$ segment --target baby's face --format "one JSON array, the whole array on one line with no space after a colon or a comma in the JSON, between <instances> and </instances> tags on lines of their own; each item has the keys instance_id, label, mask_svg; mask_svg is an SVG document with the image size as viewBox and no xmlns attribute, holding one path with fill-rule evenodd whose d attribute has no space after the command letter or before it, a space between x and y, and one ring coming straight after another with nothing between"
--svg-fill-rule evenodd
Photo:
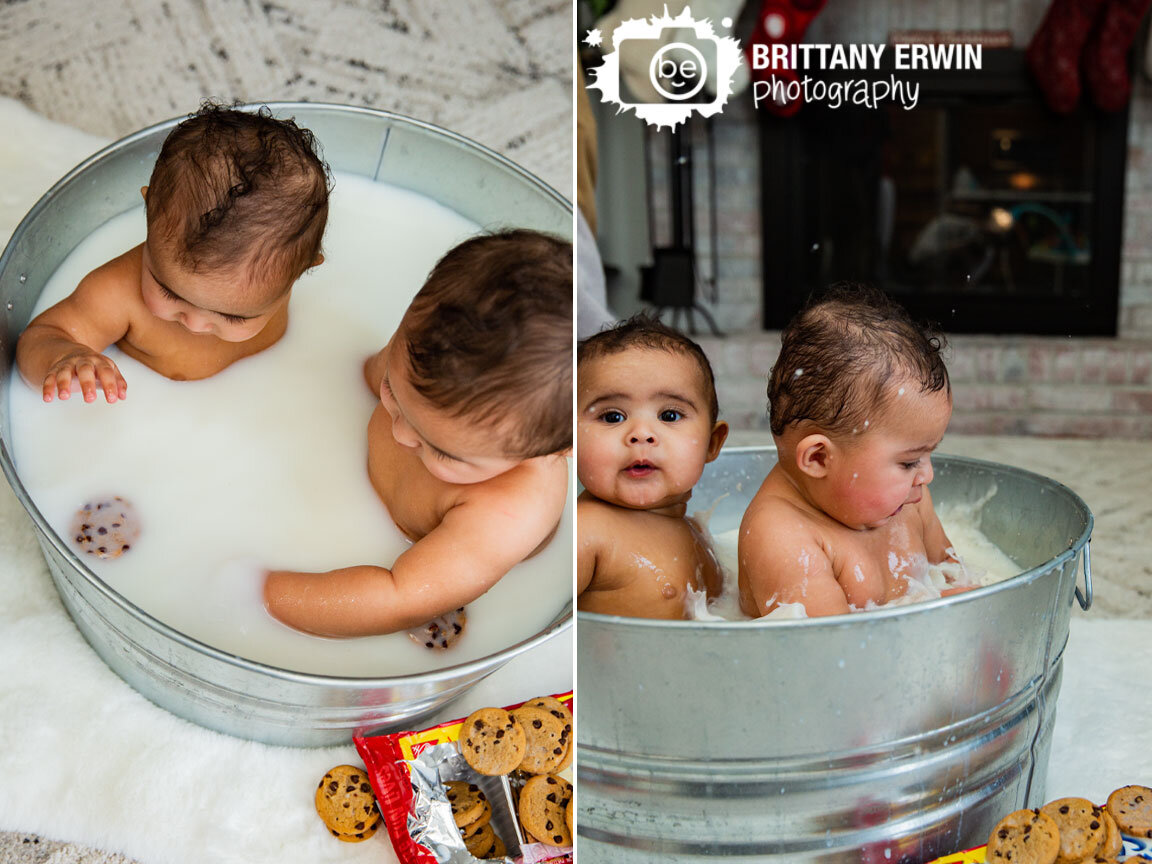
<instances>
[{"instance_id":1,"label":"baby's face","mask_svg":"<svg viewBox=\"0 0 1152 864\"><path fill-rule=\"evenodd\" d=\"M578 370L578 477L586 489L599 499L625 507L648 510L677 507L687 502L706 462L715 458L724 439L727 426L711 422L704 377L693 357L677 352L647 349L630 349L623 352L582 362Z\"/></svg>"},{"instance_id":2,"label":"baby's face","mask_svg":"<svg viewBox=\"0 0 1152 864\"><path fill-rule=\"evenodd\" d=\"M399 445L416 451L426 469L437 479L454 484L470 484L486 481L506 472L525 460L506 456L500 445L500 436L489 426L481 426L466 417L455 417L431 404L416 391L409 380L405 344L399 332L385 349L387 364L380 388L380 402L392 418L392 434Z\"/></svg>"},{"instance_id":3,"label":"baby's face","mask_svg":"<svg viewBox=\"0 0 1152 864\"><path fill-rule=\"evenodd\" d=\"M242 265L233 272L195 274L183 269L165 243L148 240L144 246L141 279L142 299L149 311L162 320L178 323L191 333L212 336L227 342L244 342L256 336L289 301L290 285L255 285Z\"/></svg>"},{"instance_id":4,"label":"baby's face","mask_svg":"<svg viewBox=\"0 0 1152 864\"><path fill-rule=\"evenodd\" d=\"M821 502L824 511L844 524L857 529L879 527L887 523L905 507L916 504L933 478L931 454L942 439L952 413L951 397L945 392L924 393L914 382L890 384L887 404L880 413L847 437L836 442L836 457L831 464L827 501Z\"/></svg>"}]
</instances>

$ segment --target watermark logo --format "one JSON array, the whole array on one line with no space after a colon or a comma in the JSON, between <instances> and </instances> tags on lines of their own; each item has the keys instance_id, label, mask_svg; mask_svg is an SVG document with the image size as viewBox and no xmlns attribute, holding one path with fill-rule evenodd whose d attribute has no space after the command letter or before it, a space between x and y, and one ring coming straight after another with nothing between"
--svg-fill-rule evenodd
<instances>
[{"instance_id":1,"label":"watermark logo","mask_svg":"<svg viewBox=\"0 0 1152 864\"><path fill-rule=\"evenodd\" d=\"M718 36L709 20L695 21L688 6L679 15L671 16L666 6L663 15L624 21L612 32L613 51L604 55L602 64L589 70L594 79L587 88L601 91L603 101L617 104L620 110L633 110L636 116L659 129L666 126L673 129L690 118L694 113L707 117L720 113L733 92L733 78L742 61L741 48L735 38ZM603 37L599 30L590 30L584 40L588 45L599 46ZM732 23L727 17L720 24L730 28Z\"/></svg>"}]
</instances>

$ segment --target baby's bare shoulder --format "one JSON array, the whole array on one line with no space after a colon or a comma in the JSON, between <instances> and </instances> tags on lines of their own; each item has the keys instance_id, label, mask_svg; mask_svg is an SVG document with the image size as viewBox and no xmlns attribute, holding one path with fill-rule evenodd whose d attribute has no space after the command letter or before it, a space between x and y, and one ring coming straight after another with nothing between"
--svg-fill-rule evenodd
<instances>
[{"instance_id":1,"label":"baby's bare shoulder","mask_svg":"<svg viewBox=\"0 0 1152 864\"><path fill-rule=\"evenodd\" d=\"M743 518L741 537L749 529L763 536L776 536L782 534L793 534L799 531L814 533L818 531L819 525L812 515L794 501L786 496L763 490L752 501Z\"/></svg>"},{"instance_id":2,"label":"baby's bare shoulder","mask_svg":"<svg viewBox=\"0 0 1152 864\"><path fill-rule=\"evenodd\" d=\"M567 494L569 473L566 458L558 456L548 456L526 460L508 471L483 482L458 486L455 490L456 503L480 505L485 507L498 506L515 512L526 518L540 517L554 521L563 507Z\"/></svg>"},{"instance_id":3,"label":"baby's bare shoulder","mask_svg":"<svg viewBox=\"0 0 1152 864\"><path fill-rule=\"evenodd\" d=\"M140 278L142 262L142 244L112 259L89 272L79 283L77 291L91 294L106 298L114 295L118 298L133 298L140 301Z\"/></svg>"}]
</instances>

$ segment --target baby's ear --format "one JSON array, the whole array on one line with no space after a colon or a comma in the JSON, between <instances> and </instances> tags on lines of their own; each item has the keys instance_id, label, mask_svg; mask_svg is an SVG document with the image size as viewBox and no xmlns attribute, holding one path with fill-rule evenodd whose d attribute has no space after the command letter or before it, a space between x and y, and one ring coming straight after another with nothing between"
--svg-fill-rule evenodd
<instances>
[{"instance_id":1,"label":"baby's ear","mask_svg":"<svg viewBox=\"0 0 1152 864\"><path fill-rule=\"evenodd\" d=\"M728 436L729 432L729 426L726 421L717 421L714 426L711 433L706 458L706 462L710 462L716 459L720 452L722 447Z\"/></svg>"},{"instance_id":2,"label":"baby's ear","mask_svg":"<svg viewBox=\"0 0 1152 864\"><path fill-rule=\"evenodd\" d=\"M315 267L320 265L324 263L325 259L323 253L318 252L315 258L310 266Z\"/></svg>"},{"instance_id":3,"label":"baby's ear","mask_svg":"<svg viewBox=\"0 0 1152 864\"><path fill-rule=\"evenodd\" d=\"M815 478L821 478L827 475L829 466L832 442L828 437L822 434L814 433L803 437L796 445L795 456L797 467L806 474Z\"/></svg>"},{"instance_id":4,"label":"baby's ear","mask_svg":"<svg viewBox=\"0 0 1152 864\"><path fill-rule=\"evenodd\" d=\"M148 187L149 186L145 185L140 188L140 192L146 204L147 199Z\"/></svg>"}]
</instances>

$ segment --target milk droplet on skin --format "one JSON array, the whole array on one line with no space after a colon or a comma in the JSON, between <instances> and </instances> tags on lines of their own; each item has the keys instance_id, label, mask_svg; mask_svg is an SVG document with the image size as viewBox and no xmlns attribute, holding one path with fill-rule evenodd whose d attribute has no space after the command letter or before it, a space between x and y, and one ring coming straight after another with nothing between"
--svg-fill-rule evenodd
<instances>
[{"instance_id":1,"label":"milk droplet on skin","mask_svg":"<svg viewBox=\"0 0 1152 864\"><path fill-rule=\"evenodd\" d=\"M802 376L804 372L803 368L799 368L795 370L793 378L798 378Z\"/></svg>"},{"instance_id":2,"label":"milk droplet on skin","mask_svg":"<svg viewBox=\"0 0 1152 864\"><path fill-rule=\"evenodd\" d=\"M870 421L866 419L863 424L863 426L866 430L868 428L869 424Z\"/></svg>"},{"instance_id":3,"label":"milk droplet on skin","mask_svg":"<svg viewBox=\"0 0 1152 864\"><path fill-rule=\"evenodd\" d=\"M862 583L865 578L864 574L860 565L856 564L854 567L854 574L855 578L858 583Z\"/></svg>"},{"instance_id":4,"label":"milk droplet on skin","mask_svg":"<svg viewBox=\"0 0 1152 864\"><path fill-rule=\"evenodd\" d=\"M897 396L903 396L905 392L905 388L901 386L898 390Z\"/></svg>"}]
</instances>

